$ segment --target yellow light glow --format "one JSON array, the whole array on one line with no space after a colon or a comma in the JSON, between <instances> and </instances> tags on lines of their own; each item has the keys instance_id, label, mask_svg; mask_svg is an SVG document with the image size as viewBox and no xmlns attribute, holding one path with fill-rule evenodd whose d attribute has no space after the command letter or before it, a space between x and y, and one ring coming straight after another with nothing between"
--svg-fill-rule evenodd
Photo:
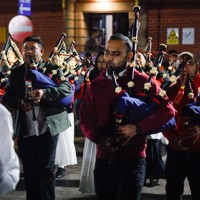
<instances>
[{"instance_id":1,"label":"yellow light glow","mask_svg":"<svg viewBox=\"0 0 200 200\"><path fill-rule=\"evenodd\" d=\"M103 2L98 2L97 6L99 11L106 11L112 9L112 5L113 7L112 3L111 3L107 1L108 2L105 1Z\"/></svg>"},{"instance_id":2,"label":"yellow light glow","mask_svg":"<svg viewBox=\"0 0 200 200\"><path fill-rule=\"evenodd\" d=\"M96 0L96 2L109 2L111 0Z\"/></svg>"}]
</instances>

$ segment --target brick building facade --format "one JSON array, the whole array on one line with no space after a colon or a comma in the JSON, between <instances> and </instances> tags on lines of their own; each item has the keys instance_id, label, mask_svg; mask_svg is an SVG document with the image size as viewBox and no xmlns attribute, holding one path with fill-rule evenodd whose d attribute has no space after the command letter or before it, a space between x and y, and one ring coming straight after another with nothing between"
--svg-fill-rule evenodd
<instances>
[{"instance_id":1,"label":"brick building facade","mask_svg":"<svg viewBox=\"0 0 200 200\"><path fill-rule=\"evenodd\" d=\"M59 1L51 0L32 0L32 14L30 17L34 27L34 35L40 35L44 41L45 45L45 58L47 58L63 31L67 34L66 43L68 46L71 41L75 41L78 52L83 52L84 46L88 33L89 28L86 22L86 14L103 14L107 15L108 14L127 13L128 19L128 26L130 27L134 20L133 7L136 1L126 0L110 0L106 6L102 7L101 6L104 1L88 0L57 0ZM195 53L200 53L200 11L199 0L192 0L188 1L184 0L176 0L176 2L169 0L140 0L139 4L141 7L140 19L141 25L139 31L139 43L138 48L143 49L149 36L153 37L153 50L157 50L160 43L166 43L169 49L176 49L179 51L191 51ZM8 25L11 19L18 14L18 1L8 0L6 2L2 1L0 3L1 12L0 21L0 30L5 29L8 33ZM191 37L190 32L183 34L183 30L189 31L194 29L194 44L182 44L183 35L185 38L187 35ZM167 39L172 36L177 44L167 44ZM172 33L174 31L178 31L177 35L173 36ZM2 49L4 43L0 42L0 49ZM0 33L1 38L4 33Z\"/></svg>"}]
</instances>

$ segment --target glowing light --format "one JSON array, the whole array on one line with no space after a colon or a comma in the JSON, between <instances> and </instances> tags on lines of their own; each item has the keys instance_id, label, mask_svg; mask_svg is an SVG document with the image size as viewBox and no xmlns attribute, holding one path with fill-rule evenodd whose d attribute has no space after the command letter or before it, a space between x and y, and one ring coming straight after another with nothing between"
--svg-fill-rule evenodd
<instances>
[{"instance_id":1,"label":"glowing light","mask_svg":"<svg viewBox=\"0 0 200 200\"><path fill-rule=\"evenodd\" d=\"M108 2L109 1L106 1L102 2L98 2L98 6L97 4L98 10L102 11L105 10L103 11L107 11L111 9L112 9L112 3Z\"/></svg>"},{"instance_id":2,"label":"glowing light","mask_svg":"<svg viewBox=\"0 0 200 200\"><path fill-rule=\"evenodd\" d=\"M98 2L109 2L111 0L95 0Z\"/></svg>"}]
</instances>

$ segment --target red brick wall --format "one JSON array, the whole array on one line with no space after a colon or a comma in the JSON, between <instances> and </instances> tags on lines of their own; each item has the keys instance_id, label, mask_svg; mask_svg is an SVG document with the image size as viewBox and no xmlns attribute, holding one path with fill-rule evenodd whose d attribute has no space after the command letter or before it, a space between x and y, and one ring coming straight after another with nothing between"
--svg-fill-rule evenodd
<instances>
[{"instance_id":1,"label":"red brick wall","mask_svg":"<svg viewBox=\"0 0 200 200\"><path fill-rule=\"evenodd\" d=\"M44 58L47 59L60 37L62 33L63 31L64 33L64 27L63 16L61 11L59 12L60 11L56 12L45 12L35 13L33 16L29 17L31 20L33 24L33 35L39 35L42 39L44 43L44 50L45 48ZM13 16L9 14L10 15L5 15L1 16L0 25L0 27L5 27L8 33L8 25L10 21L15 15L13 15ZM0 49L2 49L4 44L0 44ZM20 44L17 42L16 42L18 45L21 50L21 44Z\"/></svg>"},{"instance_id":2,"label":"red brick wall","mask_svg":"<svg viewBox=\"0 0 200 200\"><path fill-rule=\"evenodd\" d=\"M61 4L61 0L57 1L51 0L35 0L33 1L32 2L32 15L29 17L32 21L34 29L33 28L34 33L32 34L41 36L41 37L44 42L44 47L45 51L44 55L44 59L47 59L61 35L64 30L64 26L63 13ZM18 1L8 0L6 2L1 0L0 5L1 10L0 23L0 27L5 27L6 29L7 34L8 32L8 27L10 20L14 17L18 15ZM0 43L0 51L3 47L4 43ZM22 45L17 42L16 42L18 45L21 50L21 46Z\"/></svg>"},{"instance_id":3,"label":"red brick wall","mask_svg":"<svg viewBox=\"0 0 200 200\"><path fill-rule=\"evenodd\" d=\"M153 50L157 50L160 43L164 43L167 44L167 28L179 28L179 44L177 45L166 45L169 47L166 49L176 49L181 52L182 51L190 51L194 53L200 52L200 19L200 14L199 9L167 9L165 10L148 10L147 25L147 35L152 37L153 39ZM195 28L195 38L194 45L183 45L182 42L182 28L186 28L184 27L191 27Z\"/></svg>"},{"instance_id":4,"label":"red brick wall","mask_svg":"<svg viewBox=\"0 0 200 200\"><path fill-rule=\"evenodd\" d=\"M143 3L142 8L146 6L147 16L146 18L147 22L147 28L143 30L147 30L146 37L147 39L150 35L153 39L153 50L157 50L160 43L166 43L167 37L167 28L179 28L179 45L168 45L168 49L176 49L179 51L190 51L194 52L200 51L200 11L199 13L200 8L198 0L190 0L197 3L195 4L190 4L190 8L188 8L188 4L186 0L177 0L177 4L171 3L174 0L149 0L139 1ZM39 34L44 41L45 45L44 44L45 51L44 58L47 59L51 51L59 38L61 34L65 29L64 27L63 12L61 6L61 1L49 0L33 0L32 3L32 14L30 18L32 20L34 28L34 34ZM0 18L0 27L8 27L9 22L13 17L17 15L18 5L18 1L8 0L5 2L0 0L0 7L2 11ZM195 27L195 45L182 45L182 27ZM0 43L0 51L4 44ZM143 26L145 23L140 24ZM81 1L86 1L84 0L78 0Z\"/></svg>"},{"instance_id":5,"label":"red brick wall","mask_svg":"<svg viewBox=\"0 0 200 200\"><path fill-rule=\"evenodd\" d=\"M63 19L62 12L56 12L54 13L46 12L44 13L39 13L33 17L31 19L34 25L34 35L40 35L44 43L44 45L45 53L44 58L48 58L51 52L59 39L61 35L64 31L64 24Z\"/></svg>"}]
</instances>

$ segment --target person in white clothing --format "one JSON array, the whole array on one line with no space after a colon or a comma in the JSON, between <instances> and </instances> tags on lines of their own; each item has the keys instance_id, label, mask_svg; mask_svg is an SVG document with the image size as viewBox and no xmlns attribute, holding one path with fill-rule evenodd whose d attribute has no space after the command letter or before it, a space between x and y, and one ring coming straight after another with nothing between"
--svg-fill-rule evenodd
<instances>
[{"instance_id":1,"label":"person in white clothing","mask_svg":"<svg viewBox=\"0 0 200 200\"><path fill-rule=\"evenodd\" d=\"M61 178L66 175L66 171L65 167L70 165L74 165L77 164L77 159L75 146L74 141L74 116L73 112L69 112L68 115L71 125L71 127L62 132L59 136L58 143L56 150L55 165L57 165L58 168L56 174L56 178Z\"/></svg>"},{"instance_id":2,"label":"person in white clothing","mask_svg":"<svg viewBox=\"0 0 200 200\"><path fill-rule=\"evenodd\" d=\"M68 116L71 126L59 134L58 143L57 143L55 159L55 166L57 166L56 177L56 178L60 178L64 177L67 173L66 172L66 166L73 165L77 164L77 158L74 140L74 131L75 133L74 126L74 120L73 105L73 101L71 104L66 107L68 115ZM62 68L64 65L66 57L63 55L67 54L65 44L63 44L63 45L59 52L60 56L54 57L54 62ZM75 91L75 86L72 86L74 89ZM71 59L72 63L75 63L72 61Z\"/></svg>"},{"instance_id":3,"label":"person in white clothing","mask_svg":"<svg viewBox=\"0 0 200 200\"><path fill-rule=\"evenodd\" d=\"M162 132L158 132L160 133L148 135L147 138L146 158L146 173L145 186L153 187L159 185L159 179L163 179L165 178L164 173L165 167L165 163L162 157L162 147L161 149L162 144L167 145L168 141L163 135ZM147 179L149 179L149 183L147 183Z\"/></svg>"},{"instance_id":4,"label":"person in white clothing","mask_svg":"<svg viewBox=\"0 0 200 200\"><path fill-rule=\"evenodd\" d=\"M13 134L13 126L12 117L9 111L1 104L0 105L0 125L1 129L0 134L0 143L1 141L0 150L0 196L4 195L10 191L15 189L20 177L20 169L19 160L17 155L14 149L14 143L12 138Z\"/></svg>"},{"instance_id":5,"label":"person in white clothing","mask_svg":"<svg viewBox=\"0 0 200 200\"><path fill-rule=\"evenodd\" d=\"M81 174L79 187L79 191L83 193L95 193L94 180L93 171L95 166L96 154L96 144L90 141L89 139L85 138L82 163ZM90 71L89 78L90 82L96 78L97 78L101 71L105 69L106 67L104 59L104 52L100 50L96 57L95 61L95 65L93 69Z\"/></svg>"}]
</instances>

